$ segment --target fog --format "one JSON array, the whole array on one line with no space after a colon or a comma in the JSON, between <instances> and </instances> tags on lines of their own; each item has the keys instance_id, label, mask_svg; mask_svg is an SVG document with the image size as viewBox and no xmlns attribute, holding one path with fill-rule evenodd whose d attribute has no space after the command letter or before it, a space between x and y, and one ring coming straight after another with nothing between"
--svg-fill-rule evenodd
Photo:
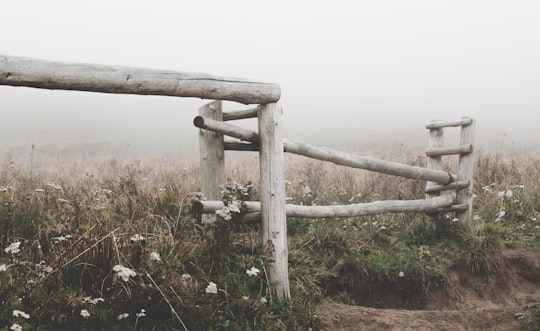
<instances>
[{"instance_id":1,"label":"fog","mask_svg":"<svg viewBox=\"0 0 540 331\"><path fill-rule=\"evenodd\" d=\"M477 140L480 148L498 151L539 152L540 133L537 129L540 107L540 1L363 1L307 2L275 1L264 3L252 1L95 1L86 3L70 1L7 1L3 3L3 17L0 21L0 54L53 60L142 67L248 78L277 83L281 86L286 136L314 144L360 151L419 151L428 143L425 124L434 119L454 120L469 115L477 120ZM33 144L36 149L126 155L183 155L197 152L197 130L191 125L198 108L210 101L201 99L106 94L0 86L0 151L28 154ZM244 105L225 102L225 110L246 109Z\"/></svg>"}]
</instances>

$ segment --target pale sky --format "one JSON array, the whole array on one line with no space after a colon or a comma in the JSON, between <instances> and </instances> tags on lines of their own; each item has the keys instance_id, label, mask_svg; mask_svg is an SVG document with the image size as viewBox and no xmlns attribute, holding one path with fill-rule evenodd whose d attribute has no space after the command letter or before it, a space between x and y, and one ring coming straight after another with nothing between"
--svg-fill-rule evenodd
<instances>
[{"instance_id":1,"label":"pale sky","mask_svg":"<svg viewBox=\"0 0 540 331\"><path fill-rule=\"evenodd\" d=\"M477 138L483 145L514 144L539 151L540 134L537 128L540 111L540 1L475 1L402 1L240 1L118 1L3 0L0 24L0 54L63 61L142 67L248 78L280 84L286 129L289 137L315 139L307 142L319 144L328 136L361 141L384 139L399 143L426 138L424 124L434 119L458 119L465 115L477 119ZM19 137L23 143L40 141L43 135L70 141L74 135L93 135L96 140L145 138L146 134L158 141L175 139L196 142L196 131L190 123L205 100L165 97L121 96L82 92L64 92L0 86L0 139ZM246 108L232 103L226 106L231 109Z\"/></svg>"}]
</instances>

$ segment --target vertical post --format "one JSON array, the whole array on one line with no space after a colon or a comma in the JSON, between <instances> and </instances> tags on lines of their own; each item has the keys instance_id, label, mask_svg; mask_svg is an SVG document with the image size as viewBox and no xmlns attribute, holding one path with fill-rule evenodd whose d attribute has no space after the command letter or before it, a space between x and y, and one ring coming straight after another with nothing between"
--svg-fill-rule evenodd
<instances>
[{"instance_id":1,"label":"vertical post","mask_svg":"<svg viewBox=\"0 0 540 331\"><path fill-rule=\"evenodd\" d=\"M457 204L467 204L468 208L464 211L457 212L457 217L461 225L469 224L472 220L473 185L474 169L474 147L473 148L473 152L460 154L459 162L458 179L460 181L469 181L469 186L458 190L457 195ZM460 141L461 145L474 145L475 123L473 118L471 124L461 126ZM462 119L470 119L465 117Z\"/></svg>"},{"instance_id":2,"label":"vertical post","mask_svg":"<svg viewBox=\"0 0 540 331\"><path fill-rule=\"evenodd\" d=\"M429 136L428 147L433 148L438 148L443 147L444 139L443 128L429 129ZM442 156L428 156L427 161L427 169L442 170ZM438 217L434 214L428 214L428 218L431 222L433 230L436 230ZM430 199L439 196L440 192L435 193L426 193L426 199ZM426 184L426 189L432 185L436 185L437 183L429 181Z\"/></svg>"},{"instance_id":3,"label":"vertical post","mask_svg":"<svg viewBox=\"0 0 540 331\"><path fill-rule=\"evenodd\" d=\"M225 184L224 146L223 135L202 129L199 129L199 136L200 162L201 187L201 191L208 200L222 200L222 195L219 186ZM223 120L222 105L222 101L214 101L199 108L199 115L221 121ZM215 222L216 216L211 214L202 214L202 224L211 224Z\"/></svg>"},{"instance_id":4,"label":"vertical post","mask_svg":"<svg viewBox=\"0 0 540 331\"><path fill-rule=\"evenodd\" d=\"M260 145L260 194L261 202L263 247L267 261L271 264L268 273L271 282L276 283L275 294L279 300L288 299L290 295L288 272L288 252L285 201L283 130L281 119L282 111L280 104L274 103L266 105L260 109L258 114Z\"/></svg>"}]
</instances>

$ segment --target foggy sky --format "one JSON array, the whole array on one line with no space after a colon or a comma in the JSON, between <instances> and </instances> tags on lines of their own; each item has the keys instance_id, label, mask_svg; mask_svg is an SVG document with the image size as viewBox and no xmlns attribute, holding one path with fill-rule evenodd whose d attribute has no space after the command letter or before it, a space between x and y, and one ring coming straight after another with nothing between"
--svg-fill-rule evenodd
<instances>
[{"instance_id":1,"label":"foggy sky","mask_svg":"<svg viewBox=\"0 0 540 331\"><path fill-rule=\"evenodd\" d=\"M524 146L530 150L539 150L540 135L537 129L540 105L540 1L273 1L101 1L3 1L0 25L0 54L66 61L142 67L248 78L281 84L286 133L289 137L310 139L318 145L331 138L358 144L381 140L398 144L427 140L424 124L434 119L457 119L469 115L477 119L477 138L483 146L506 145ZM196 131L191 124L198 108L208 101L194 99L54 91L0 86L0 138L5 150L12 141L26 145L43 141L72 144L78 139L98 142L113 141L130 147L145 142L158 148L174 142L180 150L196 143ZM227 102L226 109L245 109L242 105Z\"/></svg>"}]
</instances>

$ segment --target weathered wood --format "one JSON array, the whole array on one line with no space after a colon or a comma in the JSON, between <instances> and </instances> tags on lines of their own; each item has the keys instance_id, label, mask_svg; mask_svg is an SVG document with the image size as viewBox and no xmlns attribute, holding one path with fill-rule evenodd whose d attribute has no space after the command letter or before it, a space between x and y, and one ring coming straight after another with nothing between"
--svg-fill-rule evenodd
<instances>
[{"instance_id":1,"label":"weathered wood","mask_svg":"<svg viewBox=\"0 0 540 331\"><path fill-rule=\"evenodd\" d=\"M236 151L259 151L259 145L257 144L241 142L228 141L224 141L224 148L225 150Z\"/></svg>"},{"instance_id":2,"label":"weathered wood","mask_svg":"<svg viewBox=\"0 0 540 331\"><path fill-rule=\"evenodd\" d=\"M258 112L261 108L263 106L259 106L257 107L241 111L225 112L223 115L223 121L237 120L241 119L256 118L258 117Z\"/></svg>"},{"instance_id":3,"label":"weathered wood","mask_svg":"<svg viewBox=\"0 0 540 331\"><path fill-rule=\"evenodd\" d=\"M456 194L446 194L432 199L418 200L388 200L346 205L312 206L285 204L286 217L313 218L332 218L355 217L366 216L384 213L423 212L432 212L437 211L443 208L450 208L455 202ZM220 201L197 201L192 207L195 213L213 213L217 210L223 208L224 204ZM243 202L242 208L247 214L261 212L261 203L254 201Z\"/></svg>"},{"instance_id":4,"label":"weathered wood","mask_svg":"<svg viewBox=\"0 0 540 331\"><path fill-rule=\"evenodd\" d=\"M430 169L377 159L369 157L355 155L337 151L327 148L311 146L302 142L290 140L285 140L284 148L286 152L297 154L354 168L358 168L408 178L419 180L428 180L443 184L447 184L455 180L455 176L444 171Z\"/></svg>"},{"instance_id":5,"label":"weathered wood","mask_svg":"<svg viewBox=\"0 0 540 331\"><path fill-rule=\"evenodd\" d=\"M474 167L474 150L470 153L460 155L459 161L458 180L461 181L468 181L470 182L469 186L458 190L457 195L457 204L465 204L469 207L464 211L457 212L457 216L461 224L470 223L472 220L473 185ZM473 118L463 118L464 122L469 120L470 124L461 126L460 144L464 145L473 144L474 142L475 124Z\"/></svg>"},{"instance_id":6,"label":"weathered wood","mask_svg":"<svg viewBox=\"0 0 540 331\"><path fill-rule=\"evenodd\" d=\"M468 209L468 205L466 204L461 204L457 205L453 205L449 207L445 208L438 209L433 212L430 212L429 215L433 214L437 214L449 212L462 212L467 210Z\"/></svg>"},{"instance_id":7,"label":"weathered wood","mask_svg":"<svg viewBox=\"0 0 540 331\"><path fill-rule=\"evenodd\" d=\"M469 144L470 145L462 145L454 147L445 147L433 148L435 147L426 148L425 152L428 157L436 156L453 155L468 153L472 152L473 150L473 146Z\"/></svg>"},{"instance_id":8,"label":"weathered wood","mask_svg":"<svg viewBox=\"0 0 540 331\"><path fill-rule=\"evenodd\" d=\"M434 193L438 193L442 191L450 190L454 190L467 187L470 185L470 181L460 181L456 182L453 182L449 184L445 185L434 185L426 186L425 193L434 194Z\"/></svg>"},{"instance_id":9,"label":"weathered wood","mask_svg":"<svg viewBox=\"0 0 540 331\"><path fill-rule=\"evenodd\" d=\"M450 207L455 201L455 195L449 194L432 199L424 200L392 200L378 201L369 203L348 205L316 206L297 206L291 207L287 206L287 215L293 217L316 218L345 217L365 216L383 213L418 212L427 212L439 208Z\"/></svg>"},{"instance_id":10,"label":"weathered wood","mask_svg":"<svg viewBox=\"0 0 540 331\"><path fill-rule=\"evenodd\" d=\"M435 149L442 148L444 139L444 134L442 128L433 128L429 130L429 135L428 148L433 148ZM442 170L442 159L440 155L428 156L426 168L439 171ZM440 195L440 191L430 192L431 188L438 185L439 183L432 181L426 181L426 199L432 199ZM428 218L431 223L434 230L437 228L438 215L428 214ZM448 185L451 183L441 183L444 185Z\"/></svg>"},{"instance_id":11,"label":"weathered wood","mask_svg":"<svg viewBox=\"0 0 540 331\"><path fill-rule=\"evenodd\" d=\"M265 104L279 101L281 92L279 85L237 78L220 77L202 73L187 73L172 71L116 66L77 63L57 62L14 56L0 55L0 85L22 86L49 89L72 90L125 94L155 95L189 97L207 99L235 101L246 104Z\"/></svg>"},{"instance_id":12,"label":"weathered wood","mask_svg":"<svg viewBox=\"0 0 540 331\"><path fill-rule=\"evenodd\" d=\"M426 125L426 129L438 129L446 127L450 127L465 126L472 124L472 118L463 118L462 120L452 121L434 121Z\"/></svg>"},{"instance_id":13,"label":"weathered wood","mask_svg":"<svg viewBox=\"0 0 540 331\"><path fill-rule=\"evenodd\" d=\"M265 256L270 263L269 274L270 281L277 283L273 291L279 300L288 299L290 295L288 271L288 255L287 228L285 208L285 191L283 138L282 111L280 104L272 103L264 106L258 113L260 149L259 157L260 161L260 191L262 222L263 246Z\"/></svg>"},{"instance_id":14,"label":"weathered wood","mask_svg":"<svg viewBox=\"0 0 540 331\"><path fill-rule=\"evenodd\" d=\"M288 139L284 139L284 144L283 148L285 152L301 155L308 157L341 165L389 174L419 180L428 180L443 184L447 184L456 180L456 176L441 170L428 169L421 167L407 165L363 156L359 156L322 147L317 147L298 141ZM255 132L227 123L219 122L199 116L194 119L194 125L198 127L217 132L239 139L257 144L260 136Z\"/></svg>"},{"instance_id":15,"label":"weathered wood","mask_svg":"<svg viewBox=\"0 0 540 331\"><path fill-rule=\"evenodd\" d=\"M201 116L195 117L193 122L196 127L207 130L220 133L226 135L245 141L251 142L257 144L259 141L259 135L255 132L235 125L214 120L210 118Z\"/></svg>"},{"instance_id":16,"label":"weathered wood","mask_svg":"<svg viewBox=\"0 0 540 331\"><path fill-rule=\"evenodd\" d=\"M220 185L224 185L226 181L225 173L224 146L223 135L221 134L200 129L199 131L200 165L201 191L208 200L219 200L223 197L220 189ZM215 101L199 108L199 114L218 121L222 120L222 101ZM215 222L216 218L214 215L203 215L201 220L203 224L210 224Z\"/></svg>"}]
</instances>

